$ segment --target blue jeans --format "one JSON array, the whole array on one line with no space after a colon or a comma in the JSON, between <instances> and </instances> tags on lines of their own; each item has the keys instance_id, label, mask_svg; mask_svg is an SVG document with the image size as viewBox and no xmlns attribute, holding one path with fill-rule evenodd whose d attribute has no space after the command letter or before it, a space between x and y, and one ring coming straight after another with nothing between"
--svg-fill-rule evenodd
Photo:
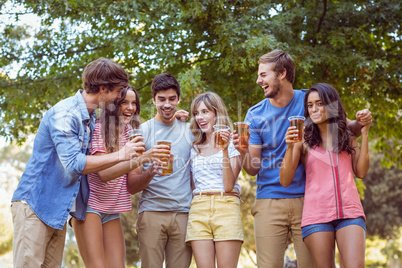
<instances>
[{"instance_id":1,"label":"blue jeans","mask_svg":"<svg viewBox=\"0 0 402 268\"><path fill-rule=\"evenodd\" d=\"M340 219L325 223L314 224L302 227L302 235L303 239L309 235L314 233L317 232L327 231L328 232L336 232L340 229L349 225L357 225L361 226L366 232L365 220L361 217L357 217L359 218L347 219Z\"/></svg>"}]
</instances>

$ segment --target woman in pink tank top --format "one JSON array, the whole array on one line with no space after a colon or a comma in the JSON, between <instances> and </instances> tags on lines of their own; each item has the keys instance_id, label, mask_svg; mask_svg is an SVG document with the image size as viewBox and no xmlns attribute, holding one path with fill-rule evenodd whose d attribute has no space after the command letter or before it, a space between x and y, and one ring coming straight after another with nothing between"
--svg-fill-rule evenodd
<instances>
[{"instance_id":1,"label":"woman in pink tank top","mask_svg":"<svg viewBox=\"0 0 402 268\"><path fill-rule=\"evenodd\" d=\"M304 102L306 122L303 142L295 141L298 135L298 130L293 126L289 127L285 137L287 148L280 170L280 182L285 188L291 184L299 161L302 161L306 171L306 186L302 222L302 232L304 241L313 258L315 267L335 267L335 241L337 244L344 267L364 267L365 249L365 216L354 180L354 175L359 178L364 178L367 174L369 166L368 134L371 123L371 118L359 121L361 114L357 114L357 120L363 126L361 130L361 149L358 145L356 139L347 128L347 120L345 111L338 93L331 85L323 83L315 84L306 94Z\"/></svg>"}]
</instances>

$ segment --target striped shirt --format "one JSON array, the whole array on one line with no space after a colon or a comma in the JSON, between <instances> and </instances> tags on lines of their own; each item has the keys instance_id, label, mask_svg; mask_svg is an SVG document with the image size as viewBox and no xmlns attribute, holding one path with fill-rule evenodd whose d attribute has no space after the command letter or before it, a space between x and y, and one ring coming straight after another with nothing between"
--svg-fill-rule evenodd
<instances>
[{"instance_id":1,"label":"striped shirt","mask_svg":"<svg viewBox=\"0 0 402 268\"><path fill-rule=\"evenodd\" d=\"M90 191L88 206L98 211L105 213L116 213L128 211L132 210L130 195L127 190L127 174L107 182L102 182L102 181L97 173L92 173L88 175ZM107 153L104 147L101 132L101 124L97 121L92 138L92 147L90 153L92 156L96 153ZM122 134L119 138L119 148L123 147L129 140L129 137L127 133L132 127L127 124Z\"/></svg>"}]
</instances>

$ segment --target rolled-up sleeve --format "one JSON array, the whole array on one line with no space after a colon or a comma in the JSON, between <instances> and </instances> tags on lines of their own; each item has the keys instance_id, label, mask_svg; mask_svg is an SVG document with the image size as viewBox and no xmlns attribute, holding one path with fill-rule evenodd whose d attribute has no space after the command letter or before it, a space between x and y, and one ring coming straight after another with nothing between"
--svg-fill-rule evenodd
<instances>
[{"instance_id":1,"label":"rolled-up sleeve","mask_svg":"<svg viewBox=\"0 0 402 268\"><path fill-rule=\"evenodd\" d=\"M82 149L86 145L85 141L83 125L80 116L74 112L70 112L63 110L56 111L49 119L49 125L50 135L52 139L60 161L65 169L74 180L78 178L82 173L86 164L86 156Z\"/></svg>"}]
</instances>

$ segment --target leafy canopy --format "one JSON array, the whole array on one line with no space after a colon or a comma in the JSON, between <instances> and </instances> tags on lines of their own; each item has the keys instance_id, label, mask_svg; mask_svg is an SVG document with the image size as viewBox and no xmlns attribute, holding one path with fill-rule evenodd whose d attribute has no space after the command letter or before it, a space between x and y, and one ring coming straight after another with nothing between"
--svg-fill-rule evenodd
<instances>
[{"instance_id":1,"label":"leafy canopy","mask_svg":"<svg viewBox=\"0 0 402 268\"><path fill-rule=\"evenodd\" d=\"M80 76L86 64L99 57L107 57L116 60L131 74L132 83L139 91L144 110L143 117L148 119L154 112L150 103L150 83L155 75L161 72L169 72L179 78L183 89L182 108L186 109L194 96L200 92L211 90L223 97L233 120L243 120L248 108L263 99L263 92L255 83L258 57L274 49L282 49L291 54L297 65L295 88L308 88L317 81L331 83L340 93L350 119L360 109L369 108L375 117L370 137L377 139L376 149L386 152L383 163L401 163L402 146L400 142L402 133L401 114L401 19L401 2L397 0L359 1L315 0L294 1L246 0L157 0L118 0L114 1L104 0L93 1L85 0L8 0L0 3L23 5L26 11L38 15L41 19L41 27L31 36L28 27L1 21L0 56L0 97L1 123L0 134L14 140L22 141L28 133L35 132L44 112L61 99L74 94L81 84ZM10 77L9 66L22 66L15 77ZM8 17L18 20L20 14L12 14Z\"/></svg>"}]
</instances>

